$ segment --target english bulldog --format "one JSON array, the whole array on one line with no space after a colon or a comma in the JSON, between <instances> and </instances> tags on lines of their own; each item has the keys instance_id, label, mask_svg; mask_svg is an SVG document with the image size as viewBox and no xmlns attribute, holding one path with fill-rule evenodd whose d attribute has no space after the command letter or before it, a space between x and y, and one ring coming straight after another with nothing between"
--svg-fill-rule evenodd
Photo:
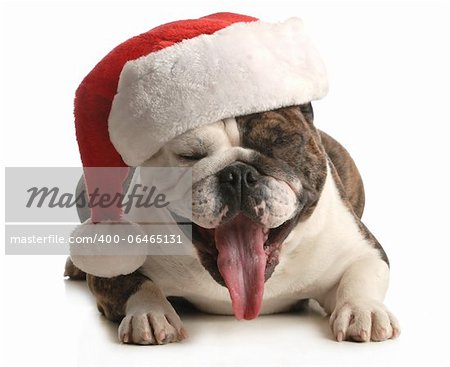
<instances>
[{"instance_id":1,"label":"english bulldog","mask_svg":"<svg viewBox=\"0 0 450 367\"><path fill-rule=\"evenodd\" d=\"M180 256L148 256L143 266L131 274L108 278L87 275L88 286L96 298L99 311L109 320L120 321L118 336L121 342L133 344L164 344L183 340L187 333L180 318L166 297L183 297L199 310L209 313L234 316L238 319L252 320L259 315L286 312L303 300L315 299L330 316L331 333L337 341L382 341L399 336L400 328L396 319L383 303L389 280L389 261L382 247L361 220L365 200L363 184L357 168L349 153L335 139L314 127L312 105L308 103L219 121L188 131L169 142L142 166L151 167L191 167L194 171L192 190L192 254ZM65 275L74 279L86 277L68 258Z\"/></svg>"}]
</instances>

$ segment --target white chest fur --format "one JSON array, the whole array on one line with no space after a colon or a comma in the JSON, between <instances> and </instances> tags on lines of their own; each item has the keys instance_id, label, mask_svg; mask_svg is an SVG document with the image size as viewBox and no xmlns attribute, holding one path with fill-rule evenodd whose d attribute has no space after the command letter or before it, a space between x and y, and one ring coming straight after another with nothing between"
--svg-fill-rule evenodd
<instances>
[{"instance_id":1,"label":"white chest fur","mask_svg":"<svg viewBox=\"0 0 450 367\"><path fill-rule=\"evenodd\" d=\"M319 297L332 288L340 279L347 266L357 259L377 252L363 237L353 215L340 197L334 180L328 168L327 179L320 199L315 210L309 219L295 227L283 244L279 263L270 279L266 282L261 313L272 313L284 311L301 299ZM231 302L227 289L216 282L201 264L193 247L191 255L169 256L148 256L140 271L154 281L166 296L183 296L199 308L207 312L223 314L232 314Z\"/></svg>"}]
</instances>

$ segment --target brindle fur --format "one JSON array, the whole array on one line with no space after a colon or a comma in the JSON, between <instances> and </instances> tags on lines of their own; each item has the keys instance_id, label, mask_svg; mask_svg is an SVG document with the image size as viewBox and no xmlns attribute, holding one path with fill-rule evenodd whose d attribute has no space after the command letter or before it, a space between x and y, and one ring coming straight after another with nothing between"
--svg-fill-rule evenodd
<instances>
[{"instance_id":1,"label":"brindle fur","mask_svg":"<svg viewBox=\"0 0 450 367\"><path fill-rule=\"evenodd\" d=\"M370 240L374 247L378 248L383 259L388 263L386 255L378 242L359 219L363 213L365 200L364 189L361 177L353 160L345 148L330 136L314 127L313 120L313 111L310 103L300 106L289 107L267 112L238 117L237 120L243 146L261 152L273 163L279 161L289 165L305 186L302 200L305 207L297 219L302 222L310 216L316 205L326 178L326 166L328 159L332 164L332 174L342 198L357 219L361 232ZM101 278L87 274L88 287L96 297L98 309L107 318L114 321L118 321L125 316L126 301L133 294L149 279L136 271L132 274L110 278ZM73 279L84 279L84 273L75 267L68 258L65 275ZM83 211L80 219L85 220L86 211ZM83 186L79 185L78 190L82 190Z\"/></svg>"},{"instance_id":2,"label":"brindle fur","mask_svg":"<svg viewBox=\"0 0 450 367\"><path fill-rule=\"evenodd\" d=\"M90 291L95 295L98 309L106 318L112 321L120 321L125 315L125 308L128 298L138 290L145 282L150 281L149 279L137 271L130 274L109 278L97 277L83 272L74 265L69 257L66 262L66 266L64 275L69 277L70 280L86 280Z\"/></svg>"},{"instance_id":3,"label":"brindle fur","mask_svg":"<svg viewBox=\"0 0 450 367\"><path fill-rule=\"evenodd\" d=\"M299 201L303 208L299 216L300 221L306 220L312 213L319 199L325 181L327 158L326 153L320 142L320 136L318 130L314 127L312 119L312 108L294 106L236 118L240 134L241 146L263 153L260 157L267 162L256 162L257 166L287 166L285 170L290 171L302 182L303 187L299 197Z\"/></svg>"},{"instance_id":4,"label":"brindle fur","mask_svg":"<svg viewBox=\"0 0 450 367\"><path fill-rule=\"evenodd\" d=\"M72 280L86 280L86 273L81 270L74 265L69 256L66 261L64 274L65 278L66 276L70 278Z\"/></svg>"},{"instance_id":5,"label":"brindle fur","mask_svg":"<svg viewBox=\"0 0 450 367\"><path fill-rule=\"evenodd\" d=\"M356 215L361 218L364 210L365 198L364 188L362 180L356 165L350 155L344 147L329 135L322 131L320 131L321 140L327 154L337 172L338 180L334 177L340 184L337 185L341 195L347 199Z\"/></svg>"},{"instance_id":6,"label":"brindle fur","mask_svg":"<svg viewBox=\"0 0 450 367\"><path fill-rule=\"evenodd\" d=\"M96 297L98 310L108 319L114 321L120 321L125 315L125 308L128 298L137 291L138 291L142 284L150 280L148 278L136 271L132 274L119 276L111 278L103 278L94 276L87 274L87 280L88 286L91 291Z\"/></svg>"}]
</instances>

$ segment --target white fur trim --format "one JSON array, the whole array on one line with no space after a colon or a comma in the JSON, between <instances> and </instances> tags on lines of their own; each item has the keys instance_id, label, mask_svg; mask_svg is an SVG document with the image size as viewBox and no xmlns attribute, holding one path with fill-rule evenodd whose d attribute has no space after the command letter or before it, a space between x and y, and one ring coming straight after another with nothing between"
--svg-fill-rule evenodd
<instances>
[{"instance_id":1,"label":"white fur trim","mask_svg":"<svg viewBox=\"0 0 450 367\"><path fill-rule=\"evenodd\" d=\"M70 246L71 259L75 266L87 273L101 277L111 277L129 274L135 271L144 263L146 256L136 245L128 243L128 236L131 235L136 239L136 235L144 235L144 233L138 225L123 220L118 223L101 223L93 224L90 219L76 227L72 234L72 238L81 240L84 243L71 243ZM108 243L106 236L116 236L120 239L120 243ZM112 250L115 253L126 253L126 255L108 255ZM90 242L91 240L103 238L103 242L98 241L94 242Z\"/></svg>"},{"instance_id":2,"label":"white fur trim","mask_svg":"<svg viewBox=\"0 0 450 367\"><path fill-rule=\"evenodd\" d=\"M322 97L327 93L328 87L325 68L317 52L306 37L302 23L299 19L293 18L281 23L252 22L234 24L211 35L201 35L126 63L121 74L117 93L113 102L109 118L109 130L111 141L128 165L136 166L148 159L167 142L190 129L227 118L305 103Z\"/></svg>"}]
</instances>

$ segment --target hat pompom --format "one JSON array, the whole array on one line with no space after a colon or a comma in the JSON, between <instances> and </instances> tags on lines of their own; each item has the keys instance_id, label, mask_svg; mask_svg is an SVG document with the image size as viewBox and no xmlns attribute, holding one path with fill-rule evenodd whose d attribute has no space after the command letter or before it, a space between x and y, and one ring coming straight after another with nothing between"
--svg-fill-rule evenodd
<instances>
[{"instance_id":1,"label":"hat pompom","mask_svg":"<svg viewBox=\"0 0 450 367\"><path fill-rule=\"evenodd\" d=\"M72 262L80 269L85 272L100 277L111 277L129 274L135 271L142 266L146 258L142 248L138 245L131 242L138 237L145 235L139 225L130 222L122 219L117 221L106 221L99 223L92 223L91 219L89 219L77 227L76 227L72 233L73 242L70 246L70 250Z\"/></svg>"}]
</instances>

